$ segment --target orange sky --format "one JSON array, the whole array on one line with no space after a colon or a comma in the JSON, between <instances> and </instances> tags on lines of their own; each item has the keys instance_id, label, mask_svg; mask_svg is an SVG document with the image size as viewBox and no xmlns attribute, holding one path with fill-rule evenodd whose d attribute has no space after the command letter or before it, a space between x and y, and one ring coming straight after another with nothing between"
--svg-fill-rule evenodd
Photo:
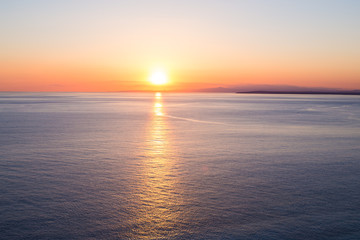
<instances>
[{"instance_id":1,"label":"orange sky","mask_svg":"<svg viewBox=\"0 0 360 240\"><path fill-rule=\"evenodd\" d=\"M286 1L257 1L230 1L225 3L200 1L195 3L191 1L132 1L126 4L109 1L100 2L68 1L61 3L34 1L30 3L8 2L0 11L0 29L3 36L0 41L0 91L93 91L97 92L110 91L192 91L205 88L238 86L252 84L286 85L351 89L360 89L360 49L358 45L360 41L360 4L355 1L295 1L290 4ZM167 71L170 82L165 86L154 86L147 80L154 66L159 66Z\"/></svg>"},{"instance_id":2,"label":"orange sky","mask_svg":"<svg viewBox=\"0 0 360 240\"><path fill-rule=\"evenodd\" d=\"M85 91L96 92L119 91L189 91L206 88L225 87L239 86L252 84L285 85L289 85L311 87L319 87L353 89L360 88L359 81L360 74L355 71L350 71L345 68L332 68L309 67L298 68L282 65L277 67L263 66L257 65L247 69L177 69L165 68L168 74L169 82L164 86L155 86L148 81L149 76L151 73L151 66L147 69L125 69L103 66L83 66L56 64L45 64L24 63L16 62L18 63L3 64L5 67L0 70L1 82L2 83L0 87L2 91Z\"/></svg>"}]
</instances>

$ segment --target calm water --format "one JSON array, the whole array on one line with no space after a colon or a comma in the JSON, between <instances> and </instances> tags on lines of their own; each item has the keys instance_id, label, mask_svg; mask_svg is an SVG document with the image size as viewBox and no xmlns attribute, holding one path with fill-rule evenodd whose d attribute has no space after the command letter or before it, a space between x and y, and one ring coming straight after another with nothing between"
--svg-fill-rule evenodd
<instances>
[{"instance_id":1,"label":"calm water","mask_svg":"<svg viewBox=\"0 0 360 240\"><path fill-rule=\"evenodd\" d=\"M151 94L119 93L90 94L0 93L0 239L332 239L360 239L360 98L355 96L276 95L201 94L165 94L158 96Z\"/></svg>"}]
</instances>

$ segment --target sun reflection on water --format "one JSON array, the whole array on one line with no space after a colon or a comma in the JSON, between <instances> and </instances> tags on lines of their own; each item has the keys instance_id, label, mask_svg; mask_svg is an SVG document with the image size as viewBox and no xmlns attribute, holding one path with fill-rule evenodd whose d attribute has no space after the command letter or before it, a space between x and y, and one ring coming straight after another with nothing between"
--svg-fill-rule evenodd
<instances>
[{"instance_id":1,"label":"sun reflection on water","mask_svg":"<svg viewBox=\"0 0 360 240\"><path fill-rule=\"evenodd\" d=\"M160 102L156 102L154 105L154 111L156 116L163 116L162 108L163 106ZM157 101L159 101L158 99Z\"/></svg>"},{"instance_id":2,"label":"sun reflection on water","mask_svg":"<svg viewBox=\"0 0 360 240\"><path fill-rule=\"evenodd\" d=\"M183 201L181 188L179 184L179 174L177 171L175 152L170 142L171 136L171 131L164 115L165 110L161 94L157 93L154 98L153 113L148 129L144 156L139 174L139 184L135 195L137 203L135 223L130 236L131 239L148 239L171 238L178 234L176 229L181 229L181 225L185 224L182 208Z\"/></svg>"},{"instance_id":3,"label":"sun reflection on water","mask_svg":"<svg viewBox=\"0 0 360 240\"><path fill-rule=\"evenodd\" d=\"M156 92L155 95L156 100L157 99L161 99L162 95L160 92Z\"/></svg>"}]
</instances>

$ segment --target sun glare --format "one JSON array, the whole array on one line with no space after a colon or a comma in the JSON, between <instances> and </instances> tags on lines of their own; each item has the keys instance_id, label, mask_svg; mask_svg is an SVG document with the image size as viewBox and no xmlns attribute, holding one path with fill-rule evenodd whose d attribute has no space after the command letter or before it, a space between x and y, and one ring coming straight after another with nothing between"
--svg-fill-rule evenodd
<instances>
[{"instance_id":1,"label":"sun glare","mask_svg":"<svg viewBox=\"0 0 360 240\"><path fill-rule=\"evenodd\" d=\"M149 80L152 84L157 85L162 85L167 83L168 82L168 78L166 72L162 70L156 70L152 72L149 78Z\"/></svg>"}]
</instances>

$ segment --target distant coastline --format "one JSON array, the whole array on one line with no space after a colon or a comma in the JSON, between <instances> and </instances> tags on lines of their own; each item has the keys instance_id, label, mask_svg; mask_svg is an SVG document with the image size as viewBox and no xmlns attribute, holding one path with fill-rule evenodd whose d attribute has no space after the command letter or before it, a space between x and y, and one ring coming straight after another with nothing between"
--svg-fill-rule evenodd
<instances>
[{"instance_id":1,"label":"distant coastline","mask_svg":"<svg viewBox=\"0 0 360 240\"><path fill-rule=\"evenodd\" d=\"M244 92L235 92L238 94L298 94L317 95L359 95L360 97L360 91L336 91L330 92L312 91L246 91Z\"/></svg>"}]
</instances>

